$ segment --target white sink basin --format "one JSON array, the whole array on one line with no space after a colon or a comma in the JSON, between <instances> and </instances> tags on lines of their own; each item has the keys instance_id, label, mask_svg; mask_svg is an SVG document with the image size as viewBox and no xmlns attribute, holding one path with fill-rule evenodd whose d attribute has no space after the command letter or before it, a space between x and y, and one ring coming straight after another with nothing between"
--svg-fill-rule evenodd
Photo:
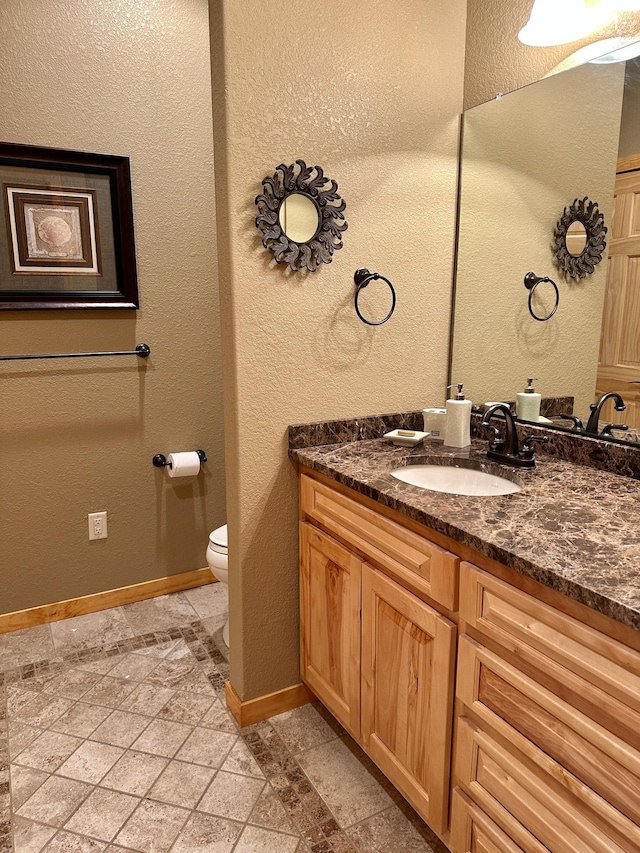
<instances>
[{"instance_id":1,"label":"white sink basin","mask_svg":"<svg viewBox=\"0 0 640 853\"><path fill-rule=\"evenodd\" d=\"M391 475L397 479L417 487L439 492L459 495L478 496L507 495L521 491L521 486L511 480L478 470L447 465L418 464L401 468L391 471Z\"/></svg>"}]
</instances>

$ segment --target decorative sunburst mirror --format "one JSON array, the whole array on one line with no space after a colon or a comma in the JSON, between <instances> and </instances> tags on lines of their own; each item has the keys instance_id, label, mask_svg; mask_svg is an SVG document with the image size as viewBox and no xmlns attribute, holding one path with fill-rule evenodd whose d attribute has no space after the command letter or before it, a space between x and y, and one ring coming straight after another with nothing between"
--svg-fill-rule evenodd
<instances>
[{"instance_id":1,"label":"decorative sunburst mirror","mask_svg":"<svg viewBox=\"0 0 640 853\"><path fill-rule=\"evenodd\" d=\"M334 252L343 247L341 235L348 227L343 214L346 204L337 192L338 184L325 176L322 168L318 166L308 167L302 159L290 165L279 164L273 176L266 176L262 181L263 191L254 200L259 212L255 222L261 233L264 247L273 252L276 262L288 264L291 270L298 271L305 269L313 272L323 263L330 263Z\"/></svg>"},{"instance_id":2,"label":"decorative sunburst mirror","mask_svg":"<svg viewBox=\"0 0 640 853\"><path fill-rule=\"evenodd\" d=\"M556 225L555 234L556 257L561 268L572 278L584 278L594 272L595 267L601 260L606 247L605 236L607 232L603 215L598 208L598 204L585 197L574 201L563 213Z\"/></svg>"}]
</instances>

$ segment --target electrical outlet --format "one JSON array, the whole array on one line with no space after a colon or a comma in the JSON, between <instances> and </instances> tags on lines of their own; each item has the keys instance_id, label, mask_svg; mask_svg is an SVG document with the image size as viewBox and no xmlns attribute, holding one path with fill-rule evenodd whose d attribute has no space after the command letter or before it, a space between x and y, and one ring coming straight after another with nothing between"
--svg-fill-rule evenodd
<instances>
[{"instance_id":1,"label":"electrical outlet","mask_svg":"<svg viewBox=\"0 0 640 853\"><path fill-rule=\"evenodd\" d=\"M90 513L88 515L89 540L103 539L107 537L107 511Z\"/></svg>"}]
</instances>

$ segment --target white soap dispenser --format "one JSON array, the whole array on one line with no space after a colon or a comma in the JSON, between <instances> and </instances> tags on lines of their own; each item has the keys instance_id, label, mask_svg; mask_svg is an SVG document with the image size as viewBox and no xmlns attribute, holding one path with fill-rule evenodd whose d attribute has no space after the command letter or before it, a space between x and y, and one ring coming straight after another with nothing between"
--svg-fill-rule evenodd
<instances>
[{"instance_id":1,"label":"white soap dispenser","mask_svg":"<svg viewBox=\"0 0 640 853\"><path fill-rule=\"evenodd\" d=\"M528 383L524 391L516 393L516 415L518 419L535 422L539 420L541 400L541 394L535 391L533 384L534 378L528 378Z\"/></svg>"},{"instance_id":2,"label":"white soap dispenser","mask_svg":"<svg viewBox=\"0 0 640 853\"><path fill-rule=\"evenodd\" d=\"M472 402L465 399L462 384L457 384L457 391L456 396L446 400L445 436L444 440L445 446L458 447L466 447L470 445L470 422ZM452 385L447 388L456 387Z\"/></svg>"}]
</instances>

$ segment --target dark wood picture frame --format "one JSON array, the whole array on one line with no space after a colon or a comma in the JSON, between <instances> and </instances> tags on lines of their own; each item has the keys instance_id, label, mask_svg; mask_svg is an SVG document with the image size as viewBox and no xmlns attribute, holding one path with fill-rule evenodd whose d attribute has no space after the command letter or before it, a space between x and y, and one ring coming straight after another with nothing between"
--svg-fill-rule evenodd
<instances>
[{"instance_id":1,"label":"dark wood picture frame","mask_svg":"<svg viewBox=\"0 0 640 853\"><path fill-rule=\"evenodd\" d=\"M136 265L129 157L0 142L0 185L2 189L1 215L5 218L5 228L0 228L0 310L77 309L137 309L139 305Z\"/></svg>"}]
</instances>

